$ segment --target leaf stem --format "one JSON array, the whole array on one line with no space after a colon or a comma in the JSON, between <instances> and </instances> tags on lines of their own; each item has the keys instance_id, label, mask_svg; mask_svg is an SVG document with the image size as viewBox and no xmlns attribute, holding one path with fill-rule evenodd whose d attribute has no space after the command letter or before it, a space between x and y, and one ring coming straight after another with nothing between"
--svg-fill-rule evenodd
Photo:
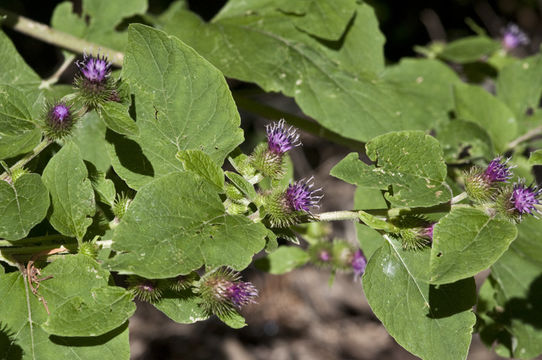
<instances>
[{"instance_id":1,"label":"leaf stem","mask_svg":"<svg viewBox=\"0 0 542 360\"><path fill-rule=\"evenodd\" d=\"M61 47L76 53L83 53L92 49L100 49L103 53L107 54L110 61L117 66L122 66L124 55L123 53L85 40L54 29L44 24L37 22L4 9L0 8L0 15L6 16L2 24L14 30L43 41L47 43Z\"/></svg>"},{"instance_id":2,"label":"leaf stem","mask_svg":"<svg viewBox=\"0 0 542 360\"><path fill-rule=\"evenodd\" d=\"M238 106L249 112L269 118L273 118L277 119L284 118L286 122L304 131L317 136L325 138L336 143L358 151L362 150L364 147L364 143L351 139L346 138L323 127L314 121L281 111L272 107L261 103L235 92L232 92L235 101Z\"/></svg>"},{"instance_id":3,"label":"leaf stem","mask_svg":"<svg viewBox=\"0 0 542 360\"><path fill-rule=\"evenodd\" d=\"M42 151L50 144L53 142L48 139L43 139L33 150L18 161L10 167L9 171L5 172L0 176L0 180L4 180L8 179L13 171L22 168Z\"/></svg>"},{"instance_id":4,"label":"leaf stem","mask_svg":"<svg viewBox=\"0 0 542 360\"><path fill-rule=\"evenodd\" d=\"M451 203L452 205L460 202L468 197L468 194L466 192L462 192L462 193L456 196L451 199Z\"/></svg>"}]
</instances>

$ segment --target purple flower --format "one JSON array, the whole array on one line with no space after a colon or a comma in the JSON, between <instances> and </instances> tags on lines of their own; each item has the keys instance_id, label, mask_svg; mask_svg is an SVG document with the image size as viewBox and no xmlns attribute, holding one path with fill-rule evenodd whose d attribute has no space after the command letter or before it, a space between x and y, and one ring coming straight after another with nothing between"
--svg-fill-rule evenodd
<instances>
[{"instance_id":1,"label":"purple flower","mask_svg":"<svg viewBox=\"0 0 542 360\"><path fill-rule=\"evenodd\" d=\"M510 169L506 164L509 160L509 158L502 163L502 157L499 156L491 161L488 166L484 173L484 177L491 183L498 182L507 182L513 175Z\"/></svg>"},{"instance_id":2,"label":"purple flower","mask_svg":"<svg viewBox=\"0 0 542 360\"><path fill-rule=\"evenodd\" d=\"M255 299L258 295L258 291L252 283L239 281L240 282L230 282L226 289L225 288L226 297L235 307L240 308L251 303L255 303Z\"/></svg>"},{"instance_id":3,"label":"purple flower","mask_svg":"<svg viewBox=\"0 0 542 360\"><path fill-rule=\"evenodd\" d=\"M83 60L76 63L85 78L89 81L93 83L99 83L104 82L106 78L110 75L111 62L108 62L106 56L101 57L98 53L96 58L85 53Z\"/></svg>"},{"instance_id":4,"label":"purple flower","mask_svg":"<svg viewBox=\"0 0 542 360\"><path fill-rule=\"evenodd\" d=\"M529 38L524 32L520 30L518 26L514 24L509 24L502 32L502 43L503 47L507 50L511 50L516 48L521 45L525 45L529 44Z\"/></svg>"},{"instance_id":5,"label":"purple flower","mask_svg":"<svg viewBox=\"0 0 542 360\"><path fill-rule=\"evenodd\" d=\"M281 155L285 153L294 147L302 145L299 139L299 135L293 127L285 128L285 122L282 118L278 123L276 122L266 126L267 137L268 141L268 146L270 151L276 154Z\"/></svg>"},{"instance_id":6,"label":"purple flower","mask_svg":"<svg viewBox=\"0 0 542 360\"><path fill-rule=\"evenodd\" d=\"M533 215L533 211L539 212L534 205L540 204L539 197L542 192L542 189L539 189L535 186L527 186L521 181L514 185L512 194L510 200L513 207L520 215L525 214L529 214Z\"/></svg>"},{"instance_id":7,"label":"purple flower","mask_svg":"<svg viewBox=\"0 0 542 360\"><path fill-rule=\"evenodd\" d=\"M313 186L313 176L307 180L301 180L289 185L286 191L285 196L289 206L296 211L302 211L309 212L311 207L319 207L318 203L323 196L317 193L322 190L320 189L311 190Z\"/></svg>"},{"instance_id":8,"label":"purple flower","mask_svg":"<svg viewBox=\"0 0 542 360\"><path fill-rule=\"evenodd\" d=\"M428 227L423 228L421 232L420 233L421 236L426 238L430 240L431 241L433 240L434 226L437 224L435 223L431 223L433 224L426 226Z\"/></svg>"},{"instance_id":9,"label":"purple flower","mask_svg":"<svg viewBox=\"0 0 542 360\"><path fill-rule=\"evenodd\" d=\"M353 258L351 262L352 269L354 273L354 279L356 280L360 278L363 274L365 270L367 264L367 260L361 249L357 249L354 254Z\"/></svg>"},{"instance_id":10,"label":"purple flower","mask_svg":"<svg viewBox=\"0 0 542 360\"><path fill-rule=\"evenodd\" d=\"M67 105L63 103L59 103L51 108L49 115L51 121L58 125L65 123L69 120L70 116L70 109Z\"/></svg>"}]
</instances>

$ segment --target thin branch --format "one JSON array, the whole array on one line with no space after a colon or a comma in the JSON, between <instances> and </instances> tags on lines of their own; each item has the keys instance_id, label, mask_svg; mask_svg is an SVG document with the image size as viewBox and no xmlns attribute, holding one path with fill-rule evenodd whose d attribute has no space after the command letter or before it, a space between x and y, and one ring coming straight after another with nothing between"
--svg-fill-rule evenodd
<instances>
[{"instance_id":1,"label":"thin branch","mask_svg":"<svg viewBox=\"0 0 542 360\"><path fill-rule=\"evenodd\" d=\"M4 15L6 20L2 21L2 25L27 35L43 41L66 49L76 53L80 53L89 52L93 49L98 50L107 55L110 61L117 66L122 66L123 63L124 53L116 51L71 35L54 29L46 25L29 19L4 9L0 8L0 17Z\"/></svg>"}]
</instances>

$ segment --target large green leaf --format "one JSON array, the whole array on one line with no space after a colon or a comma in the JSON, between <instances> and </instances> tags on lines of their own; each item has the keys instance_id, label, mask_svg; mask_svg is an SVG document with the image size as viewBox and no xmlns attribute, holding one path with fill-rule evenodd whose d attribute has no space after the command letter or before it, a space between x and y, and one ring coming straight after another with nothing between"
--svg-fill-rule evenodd
<instances>
[{"instance_id":1,"label":"large green leaf","mask_svg":"<svg viewBox=\"0 0 542 360\"><path fill-rule=\"evenodd\" d=\"M428 284L429 248L422 251L405 251L401 249L401 244L387 237L387 242L371 257L362 280L364 290L371 308L397 342L409 351L425 360L466 359L471 339L472 328L475 322L475 317L471 310L475 302L475 284L472 278L450 284L437 286Z\"/></svg>"},{"instance_id":2,"label":"large green leaf","mask_svg":"<svg viewBox=\"0 0 542 360\"><path fill-rule=\"evenodd\" d=\"M254 82L267 91L280 91L295 98L305 114L309 115L325 126L346 137L364 141L388 131L406 129L427 129L436 122L447 118L446 102L442 102L440 96L458 79L445 66L429 60L413 61L414 66L400 64L395 73L404 71L408 74L398 80L393 79L396 75L379 75L383 69L382 52L383 39L372 9L365 4L357 4L355 15L339 41L320 41L296 26L299 16L280 9L283 2L263 0L249 2L233 0L208 24L189 11L176 7L166 14L159 24L168 32L177 36L192 46L228 76L246 81ZM340 19L330 14L317 26L334 24L338 28L351 18L345 15ZM433 93L429 90L435 87L427 80L438 78L440 87L438 92ZM318 1L320 7L333 6L334 0ZM298 1L288 7L295 7L306 2ZM312 11L306 6L303 11ZM305 13L304 17L313 16Z\"/></svg>"},{"instance_id":3,"label":"large green leaf","mask_svg":"<svg viewBox=\"0 0 542 360\"><path fill-rule=\"evenodd\" d=\"M511 242L516 238L517 232L516 227L508 221L503 219L494 219L481 210L470 208L455 208L435 225L430 265L431 271L431 282L435 284L449 283L472 276L492 265L508 248Z\"/></svg>"},{"instance_id":4,"label":"large green leaf","mask_svg":"<svg viewBox=\"0 0 542 360\"><path fill-rule=\"evenodd\" d=\"M459 39L448 44L446 46L439 55L441 57L446 60L459 63L466 63L480 60L496 51L500 48L500 44L495 40L485 36L472 36Z\"/></svg>"},{"instance_id":5,"label":"large green leaf","mask_svg":"<svg viewBox=\"0 0 542 360\"><path fill-rule=\"evenodd\" d=\"M179 172L169 174L150 183L142 188L137 194L116 230L113 239L113 248L118 254L107 263L110 268L126 273L133 273L149 278L166 278L188 273L204 265L209 267L226 266L241 270L250 264L253 255L265 246L266 229L263 225L253 223L243 216L227 216L215 186L191 172Z\"/></svg>"},{"instance_id":6,"label":"large green leaf","mask_svg":"<svg viewBox=\"0 0 542 360\"><path fill-rule=\"evenodd\" d=\"M10 339L8 346L0 348L0 357L8 359L38 360L65 359L113 360L129 359L128 327L127 322L104 335L92 337L67 337L51 335L43 330L42 326L49 318L44 306L32 292L27 281L22 274L17 272L0 275L0 293L5 295L0 298L0 321L2 325L2 330ZM57 266L55 271L43 271L48 275L53 275L51 279L42 281L38 290L38 294L44 297L52 317L57 308L66 300L66 296L73 290L73 294L84 294L91 296L90 284L102 270L98 270L99 266L95 263L89 267L76 267L77 273L82 277L76 278L71 274L63 274L61 267ZM72 313L75 319L79 319L87 313ZM99 319L87 319L90 324L95 324ZM98 281L107 284L107 278L103 278ZM83 274L88 268L89 272Z\"/></svg>"},{"instance_id":7,"label":"large green leaf","mask_svg":"<svg viewBox=\"0 0 542 360\"><path fill-rule=\"evenodd\" d=\"M212 158L217 164L221 164L225 158L243 139L238 112L222 73L215 68L189 47L178 40L150 27L139 25L131 25L129 31L129 41L122 75L130 84L135 94L135 103L137 122L140 132L136 140L151 163L154 170L154 175L159 176L184 169L175 156L179 150L201 150Z\"/></svg>"},{"instance_id":8,"label":"large green leaf","mask_svg":"<svg viewBox=\"0 0 542 360\"><path fill-rule=\"evenodd\" d=\"M351 153L331 170L331 174L347 182L372 189L388 190L391 185L392 191L385 196L391 203L400 207L426 207L446 202L451 199L451 192L445 181L447 172L440 146L437 140L432 137L421 132L396 132L383 135L373 139L366 144L367 154L371 160L376 162L376 166L369 166L360 161L356 153Z\"/></svg>"},{"instance_id":9,"label":"large green leaf","mask_svg":"<svg viewBox=\"0 0 542 360\"><path fill-rule=\"evenodd\" d=\"M542 228L540 220L530 218L525 220L518 226L519 234L518 239L512 243L509 250L491 267L490 283L483 285L491 290L481 295L479 308L484 311L481 315L483 320L480 331L482 340L489 346L497 346L498 353L502 356L526 359L530 359L542 354L542 316L539 309L542 292L542 244L539 239Z\"/></svg>"},{"instance_id":10,"label":"large green leaf","mask_svg":"<svg viewBox=\"0 0 542 360\"><path fill-rule=\"evenodd\" d=\"M542 71L542 57L539 55L518 60L504 67L499 73L497 80L497 97L507 105L513 111L517 118L521 118L529 108L536 109L538 106L542 92L542 77L539 76Z\"/></svg>"},{"instance_id":11,"label":"large green leaf","mask_svg":"<svg viewBox=\"0 0 542 360\"><path fill-rule=\"evenodd\" d=\"M18 240L28 235L30 229L39 223L45 218L49 204L49 194L40 177L38 174L25 174L20 177L12 184L5 181L0 181L0 237L9 240Z\"/></svg>"},{"instance_id":12,"label":"large green leaf","mask_svg":"<svg viewBox=\"0 0 542 360\"><path fill-rule=\"evenodd\" d=\"M487 131L490 136L497 151L500 152L504 151L508 142L515 138L517 134L517 121L515 116L511 110L502 102L481 87L473 85L461 84L454 85L455 109L459 118L463 120L471 121L478 124Z\"/></svg>"},{"instance_id":13,"label":"large green leaf","mask_svg":"<svg viewBox=\"0 0 542 360\"><path fill-rule=\"evenodd\" d=\"M493 144L486 130L474 122L455 119L455 120L447 122L440 127L437 131L436 137L440 142L444 152L444 156L447 162L467 161L472 158L492 158L494 155L494 149ZM468 153L469 157L465 157L465 153Z\"/></svg>"},{"instance_id":14,"label":"large green leaf","mask_svg":"<svg viewBox=\"0 0 542 360\"><path fill-rule=\"evenodd\" d=\"M98 0L83 0L82 5L81 14L79 15L73 12L73 2L63 2L56 7L51 20L52 26L57 29L68 33L121 51L124 49L127 39L127 34L116 29L123 19L139 14L144 14L147 9L147 0L126 0L120 1Z\"/></svg>"},{"instance_id":15,"label":"large green leaf","mask_svg":"<svg viewBox=\"0 0 542 360\"><path fill-rule=\"evenodd\" d=\"M103 122L95 111L91 111L86 114L78 123L73 132L73 135L70 139L78 146L82 159L91 163L101 172L105 172L111 167L111 160L107 150L108 143L105 139L106 133L106 127Z\"/></svg>"},{"instance_id":16,"label":"large green leaf","mask_svg":"<svg viewBox=\"0 0 542 360\"><path fill-rule=\"evenodd\" d=\"M43 180L51 195L52 203L52 208L49 215L49 220L52 226L63 235L76 237L81 240L85 234L87 228L92 222L92 217L95 212L95 201L93 189L90 181L87 177L88 173L77 146L73 143L69 142L50 160L43 172Z\"/></svg>"},{"instance_id":17,"label":"large green leaf","mask_svg":"<svg viewBox=\"0 0 542 360\"><path fill-rule=\"evenodd\" d=\"M41 133L33 121L31 111L31 107L25 97L25 93L10 85L0 85L0 159L10 158L29 151L37 145L41 138Z\"/></svg>"},{"instance_id":18,"label":"large green leaf","mask_svg":"<svg viewBox=\"0 0 542 360\"><path fill-rule=\"evenodd\" d=\"M201 298L195 295L191 290L187 289L180 292L181 293L166 292L162 298L157 302L152 304L157 308L173 320L179 323L188 324L207 319L209 316L201 305Z\"/></svg>"}]
</instances>

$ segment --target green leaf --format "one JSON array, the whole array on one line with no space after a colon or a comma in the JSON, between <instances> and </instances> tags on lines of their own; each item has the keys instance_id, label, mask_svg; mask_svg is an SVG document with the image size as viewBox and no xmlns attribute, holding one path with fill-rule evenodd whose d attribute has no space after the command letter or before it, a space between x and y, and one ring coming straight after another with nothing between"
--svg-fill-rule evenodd
<instances>
[{"instance_id":1,"label":"green leaf","mask_svg":"<svg viewBox=\"0 0 542 360\"><path fill-rule=\"evenodd\" d=\"M365 294L372 310L399 344L415 355L425 360L466 359L471 339L472 328L475 322L475 317L471 310L475 302L475 284L472 278L451 284L438 286L430 285L428 281L429 249L421 251L405 251L401 249L401 244L387 237L387 242L371 257L362 280Z\"/></svg>"},{"instance_id":2,"label":"green leaf","mask_svg":"<svg viewBox=\"0 0 542 360\"><path fill-rule=\"evenodd\" d=\"M373 229L378 230L383 230L387 232L398 232L399 228L387 221L376 216L374 216L368 213L363 211L359 211L359 219L366 225Z\"/></svg>"},{"instance_id":3,"label":"green leaf","mask_svg":"<svg viewBox=\"0 0 542 360\"><path fill-rule=\"evenodd\" d=\"M471 158L492 158L494 154L494 149L491 139L485 129L473 122L455 119L444 124L437 132L436 136L442 146L445 158L447 162L467 161ZM469 156L465 159L465 151Z\"/></svg>"},{"instance_id":4,"label":"green leaf","mask_svg":"<svg viewBox=\"0 0 542 360\"><path fill-rule=\"evenodd\" d=\"M2 64L2 70L0 73L0 85L11 85L16 87L20 90L32 90L34 94L41 82L40 77L33 71L31 67L26 64L24 60L19 54L10 39L6 36L4 32L0 30L0 64Z\"/></svg>"},{"instance_id":5,"label":"green leaf","mask_svg":"<svg viewBox=\"0 0 542 360\"><path fill-rule=\"evenodd\" d=\"M256 198L257 194L255 190L253 185L251 184L245 179L240 175L236 173L228 171L224 172L224 173L228 178L243 194L247 196L248 199L253 200Z\"/></svg>"},{"instance_id":6,"label":"green leaf","mask_svg":"<svg viewBox=\"0 0 542 360\"><path fill-rule=\"evenodd\" d=\"M438 222L434 229L433 243L431 251L431 259L430 263L431 273L431 283L438 284L449 283L472 276L492 265L508 248L517 235L516 227L507 220L492 218L480 210L471 208L455 208Z\"/></svg>"},{"instance_id":7,"label":"green leaf","mask_svg":"<svg viewBox=\"0 0 542 360\"><path fill-rule=\"evenodd\" d=\"M355 223L357 236L360 246L368 260L373 255L376 250L382 246L383 242L383 238L380 233L366 225L359 222ZM383 195L380 190L361 187L357 187L354 197L354 209L388 209Z\"/></svg>"},{"instance_id":8,"label":"green leaf","mask_svg":"<svg viewBox=\"0 0 542 360\"><path fill-rule=\"evenodd\" d=\"M511 110L502 102L481 87L472 85L462 84L455 84L454 89L455 104L457 116L461 119L471 121L478 124L487 131L490 136L497 151L500 152L505 151L507 143L515 138L517 134L517 122L515 117Z\"/></svg>"},{"instance_id":9,"label":"green leaf","mask_svg":"<svg viewBox=\"0 0 542 360\"><path fill-rule=\"evenodd\" d=\"M386 194L386 198L394 205L401 207L428 207L449 201L451 197L451 192L445 181L447 170L443 158L442 151L437 140L432 137L421 132L396 132L383 135L373 139L366 144L367 154L371 160L376 162L376 166L369 166L360 161L356 153L351 153L346 157L331 170L331 175L353 184L373 189L386 190L391 186L393 192Z\"/></svg>"},{"instance_id":10,"label":"green leaf","mask_svg":"<svg viewBox=\"0 0 542 360\"><path fill-rule=\"evenodd\" d=\"M482 60L483 57L487 56L500 49L500 45L497 41L485 36L472 36L459 39L448 44L442 51L439 56L446 60L458 63L467 63Z\"/></svg>"},{"instance_id":11,"label":"green leaf","mask_svg":"<svg viewBox=\"0 0 542 360\"><path fill-rule=\"evenodd\" d=\"M94 260L88 256L82 254L62 256L44 269L43 276L52 276L52 278L43 282L40 286L39 292L47 301L51 314L46 322L42 324L42 328L50 334L65 336L98 336L113 330L125 323L135 310L135 305L132 301L132 293L120 287L108 286L108 282L110 274L105 270Z\"/></svg>"},{"instance_id":12,"label":"green leaf","mask_svg":"<svg viewBox=\"0 0 542 360\"><path fill-rule=\"evenodd\" d=\"M289 96L293 96L305 114L315 119L324 126L346 137L363 141L392 130L411 129L427 129L436 122L448 119L446 103L441 103L440 97L457 77L443 65L434 61L420 62L415 66L404 65L408 80L395 81L392 76L378 76L383 68L381 53L383 41L372 9L365 4L358 4L351 24L338 42L319 42L295 26L299 16L278 12L274 2L245 2L238 0L232 1L208 25L193 14L177 7L166 15L160 25L169 33L174 34L193 47L221 70L226 76L256 83L266 91L280 91ZM432 94L430 88L435 88L429 81L415 82L419 78L438 78L442 80L439 91ZM317 1L320 6L331 6L332 0ZM324 23L328 25L331 20L329 16Z\"/></svg>"},{"instance_id":13,"label":"green leaf","mask_svg":"<svg viewBox=\"0 0 542 360\"><path fill-rule=\"evenodd\" d=\"M10 294L0 299L0 316L3 332L9 336L10 340L8 346L0 348L0 357L10 359L13 355L21 354L21 360L31 360L70 359L75 358L93 360L129 360L129 352L128 329L127 323L103 335L94 337L64 337L51 335L43 330L41 325L49 318L44 306L32 292L27 282L20 272L0 275L0 294ZM54 282L55 278L41 281L38 293L44 296L50 310L54 311L61 301L52 291L48 292L45 288L48 282ZM77 286L78 282L72 277L63 284L49 285L49 289L63 291L64 287ZM90 276L95 277L96 273L89 273ZM83 287L87 282L82 282ZM83 290L88 292L88 288Z\"/></svg>"},{"instance_id":14,"label":"green leaf","mask_svg":"<svg viewBox=\"0 0 542 360\"><path fill-rule=\"evenodd\" d=\"M90 180L87 177L88 173L79 151L76 145L72 143L67 143L49 162L43 172L43 180L45 185L51 194L52 206L49 216L49 220L52 226L63 235L76 237L81 240L86 232L87 227L92 223L92 217L95 212L95 203L94 194Z\"/></svg>"},{"instance_id":15,"label":"green leaf","mask_svg":"<svg viewBox=\"0 0 542 360\"><path fill-rule=\"evenodd\" d=\"M266 228L262 225L253 223L244 216L226 216L224 207L216 191L216 187L191 172L180 172L170 174L156 180L143 187L137 194L114 234L112 247L118 254L107 263L109 267L124 273L134 273L147 278L166 278L188 273L200 267L204 264L209 267L228 266L240 271L250 264L253 255L265 247Z\"/></svg>"},{"instance_id":16,"label":"green leaf","mask_svg":"<svg viewBox=\"0 0 542 360\"><path fill-rule=\"evenodd\" d=\"M542 150L536 150L530 154L529 160L529 164L532 165L542 165Z\"/></svg>"},{"instance_id":17,"label":"green leaf","mask_svg":"<svg viewBox=\"0 0 542 360\"><path fill-rule=\"evenodd\" d=\"M497 97L507 105L514 113L516 117L520 118L525 115L528 108L537 109L542 91L542 80L539 75L542 71L542 57L538 55L527 58L518 60L504 67L499 73L496 84L497 88Z\"/></svg>"},{"instance_id":18,"label":"green leaf","mask_svg":"<svg viewBox=\"0 0 542 360\"><path fill-rule=\"evenodd\" d=\"M107 127L116 132L123 135L132 136L137 136L139 132L137 125L134 120L130 116L128 110L128 106L120 103L110 101L102 105L99 111L101 117L107 126Z\"/></svg>"},{"instance_id":19,"label":"green leaf","mask_svg":"<svg viewBox=\"0 0 542 360\"><path fill-rule=\"evenodd\" d=\"M111 160L111 164L117 175L125 181L130 188L138 190L143 186L147 184L153 180L154 172L153 166L148 159L143 153L140 145L135 141L113 132L108 132L106 138L109 143L107 146L107 151Z\"/></svg>"},{"instance_id":20,"label":"green leaf","mask_svg":"<svg viewBox=\"0 0 542 360\"><path fill-rule=\"evenodd\" d=\"M501 356L523 359L529 359L534 358L542 354L542 319L539 309L539 300L542 295L542 245L539 240L542 229L542 225L538 219L528 218L518 225L519 235L517 240L513 242L508 251L492 266L489 285L494 290L480 299L483 312L482 317L485 321L481 325L481 338L489 346L496 346Z\"/></svg>"},{"instance_id":21,"label":"green leaf","mask_svg":"<svg viewBox=\"0 0 542 360\"><path fill-rule=\"evenodd\" d=\"M296 27L313 35L325 39L338 41L343 34L349 21L355 13L356 7L355 1L349 0L339 0L330 2L318 0L310 0L309 2L283 1L279 7L283 12L296 14L293 20Z\"/></svg>"},{"instance_id":22,"label":"green leaf","mask_svg":"<svg viewBox=\"0 0 542 360\"><path fill-rule=\"evenodd\" d=\"M123 69L123 77L130 85L135 94L135 103L137 122L140 132L137 141L153 166L155 176L160 176L175 171L182 170L182 164L174 157L179 150L200 150L209 155L215 163L222 164L225 158L243 139L239 115L223 74L206 61L192 49L173 37L169 36L162 32L143 25L131 25L129 29L129 41Z\"/></svg>"},{"instance_id":23,"label":"green leaf","mask_svg":"<svg viewBox=\"0 0 542 360\"><path fill-rule=\"evenodd\" d=\"M17 240L26 237L31 229L45 218L49 205L49 194L40 177L38 174L24 174L12 184L5 181L0 181L0 237L9 240Z\"/></svg>"},{"instance_id":24,"label":"green leaf","mask_svg":"<svg viewBox=\"0 0 542 360\"><path fill-rule=\"evenodd\" d=\"M223 191L224 185L224 174L221 168L206 154L198 150L182 150L177 153L177 157L181 162L186 170L194 172L212 184L216 185L218 191Z\"/></svg>"},{"instance_id":25,"label":"green leaf","mask_svg":"<svg viewBox=\"0 0 542 360\"><path fill-rule=\"evenodd\" d=\"M193 292L189 290L184 290L179 293L165 293L163 297L157 302L153 304L156 308L173 320L179 323L185 324L189 324L207 319L209 317L200 305L201 301L201 298L193 294Z\"/></svg>"},{"instance_id":26,"label":"green leaf","mask_svg":"<svg viewBox=\"0 0 542 360\"><path fill-rule=\"evenodd\" d=\"M127 0L120 2L104 0L83 0L80 16L73 11L73 4L70 2L63 2L56 7L51 20L52 27L75 36L89 40L96 43L104 45L117 50L123 50L127 40L125 32L120 32L116 30L123 20L138 14L144 14L147 9L147 0Z\"/></svg>"},{"instance_id":27,"label":"green leaf","mask_svg":"<svg viewBox=\"0 0 542 360\"><path fill-rule=\"evenodd\" d=\"M243 316L242 316L236 312L229 312L229 313L222 315L218 316L220 320L230 327L234 329L239 329L246 326L247 325Z\"/></svg>"},{"instance_id":28,"label":"green leaf","mask_svg":"<svg viewBox=\"0 0 542 360\"><path fill-rule=\"evenodd\" d=\"M111 159L107 150L108 143L105 139L106 133L106 127L103 122L95 111L90 111L82 118L81 118L74 130L70 139L79 149L82 159L91 163L95 166L98 171L107 172L111 165Z\"/></svg>"},{"instance_id":29,"label":"green leaf","mask_svg":"<svg viewBox=\"0 0 542 360\"><path fill-rule=\"evenodd\" d=\"M6 85L0 85L0 159L7 159L32 150L40 141L41 137L41 133L33 121L31 113L31 107L25 98L25 94L14 87Z\"/></svg>"},{"instance_id":30,"label":"green leaf","mask_svg":"<svg viewBox=\"0 0 542 360\"><path fill-rule=\"evenodd\" d=\"M281 246L276 250L264 258L259 259L255 262L255 266L259 269L273 274L283 274L289 272L298 267L301 267L309 261L310 257L305 251L298 247L290 246Z\"/></svg>"}]
</instances>

